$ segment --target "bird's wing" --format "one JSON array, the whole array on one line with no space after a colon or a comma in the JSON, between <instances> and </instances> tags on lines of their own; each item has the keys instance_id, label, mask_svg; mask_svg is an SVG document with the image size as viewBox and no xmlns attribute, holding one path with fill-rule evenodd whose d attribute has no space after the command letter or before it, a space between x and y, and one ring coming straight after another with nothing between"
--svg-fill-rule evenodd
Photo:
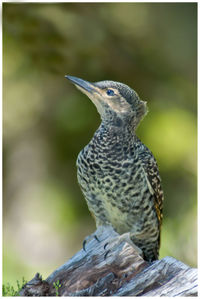
<instances>
[{"instance_id":1,"label":"bird's wing","mask_svg":"<svg viewBox=\"0 0 200 299\"><path fill-rule=\"evenodd\" d=\"M139 155L145 172L148 186L150 191L154 197L154 203L157 216L159 224L159 230L162 223L163 213L162 214L164 196L163 191L161 185L161 179L159 173L158 167L156 161L150 152L150 150L148 155L146 151L145 154L141 153Z\"/></svg>"}]
</instances>

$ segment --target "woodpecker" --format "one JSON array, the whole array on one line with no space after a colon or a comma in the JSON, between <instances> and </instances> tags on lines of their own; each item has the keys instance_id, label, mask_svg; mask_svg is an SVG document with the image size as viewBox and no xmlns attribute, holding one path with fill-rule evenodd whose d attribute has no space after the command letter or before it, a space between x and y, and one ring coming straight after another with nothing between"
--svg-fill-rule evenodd
<instances>
[{"instance_id":1,"label":"woodpecker","mask_svg":"<svg viewBox=\"0 0 200 299\"><path fill-rule=\"evenodd\" d=\"M87 203L89 209L95 219L97 227L101 225L112 225L115 231L121 234L129 232L131 240L142 250L145 260L151 261L158 259L159 255L161 225L163 216L163 201L164 197L161 185L161 180L157 164L155 159L148 147L144 145L136 135L136 128L147 112L146 102L142 101L134 90L122 83L107 80L93 83L87 81L73 76L66 76L80 91L89 97L96 107L101 117L101 123L90 142L80 152L77 159L77 171L78 181Z\"/></svg>"}]
</instances>

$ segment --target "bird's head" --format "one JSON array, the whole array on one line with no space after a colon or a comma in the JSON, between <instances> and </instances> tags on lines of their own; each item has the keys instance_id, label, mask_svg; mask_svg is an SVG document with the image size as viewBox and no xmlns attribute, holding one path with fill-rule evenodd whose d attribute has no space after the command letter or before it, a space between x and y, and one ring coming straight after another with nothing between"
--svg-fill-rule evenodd
<instances>
[{"instance_id":1,"label":"bird's head","mask_svg":"<svg viewBox=\"0 0 200 299\"><path fill-rule=\"evenodd\" d=\"M131 127L136 128L140 121L147 112L146 102L140 100L140 99L136 92L128 86L122 83L111 81L103 81L92 83L76 77L70 76L64 76L68 79L79 89L90 98L95 105L100 115L101 115L102 121L108 124L119 126L126 125L133 126Z\"/></svg>"}]
</instances>

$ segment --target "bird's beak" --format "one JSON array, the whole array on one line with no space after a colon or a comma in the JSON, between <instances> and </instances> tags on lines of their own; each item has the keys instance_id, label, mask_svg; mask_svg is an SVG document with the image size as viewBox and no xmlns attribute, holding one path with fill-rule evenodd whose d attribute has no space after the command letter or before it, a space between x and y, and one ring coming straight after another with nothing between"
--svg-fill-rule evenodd
<instances>
[{"instance_id":1,"label":"bird's beak","mask_svg":"<svg viewBox=\"0 0 200 299\"><path fill-rule=\"evenodd\" d=\"M91 83L85 80L72 76L70 76L66 75L65 78L66 78L72 82L74 84L80 89L84 92L85 91L91 93L92 93L97 90L96 89L92 82Z\"/></svg>"},{"instance_id":2,"label":"bird's beak","mask_svg":"<svg viewBox=\"0 0 200 299\"><path fill-rule=\"evenodd\" d=\"M68 75L64 77L66 78L72 82L79 90L90 98L97 108L97 109L101 115L103 113L102 110L101 95L101 91L95 84L84 80L73 76L68 76Z\"/></svg>"}]
</instances>

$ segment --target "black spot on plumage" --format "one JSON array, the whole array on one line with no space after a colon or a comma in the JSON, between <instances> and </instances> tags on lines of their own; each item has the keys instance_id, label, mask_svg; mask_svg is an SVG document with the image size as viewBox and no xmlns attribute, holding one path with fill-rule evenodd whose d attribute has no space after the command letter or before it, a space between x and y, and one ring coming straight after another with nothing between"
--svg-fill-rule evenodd
<instances>
[{"instance_id":1,"label":"black spot on plumage","mask_svg":"<svg viewBox=\"0 0 200 299\"><path fill-rule=\"evenodd\" d=\"M123 123L121 119L120 118L116 118L116 124L118 127L122 126Z\"/></svg>"},{"instance_id":2,"label":"black spot on plumage","mask_svg":"<svg viewBox=\"0 0 200 299\"><path fill-rule=\"evenodd\" d=\"M94 162L93 167L96 169L100 169L100 168L99 164L95 163Z\"/></svg>"},{"instance_id":3,"label":"black spot on plumage","mask_svg":"<svg viewBox=\"0 0 200 299\"><path fill-rule=\"evenodd\" d=\"M130 165L130 163L126 163L128 162L124 163L123 163L122 167L124 168L128 168Z\"/></svg>"}]
</instances>

